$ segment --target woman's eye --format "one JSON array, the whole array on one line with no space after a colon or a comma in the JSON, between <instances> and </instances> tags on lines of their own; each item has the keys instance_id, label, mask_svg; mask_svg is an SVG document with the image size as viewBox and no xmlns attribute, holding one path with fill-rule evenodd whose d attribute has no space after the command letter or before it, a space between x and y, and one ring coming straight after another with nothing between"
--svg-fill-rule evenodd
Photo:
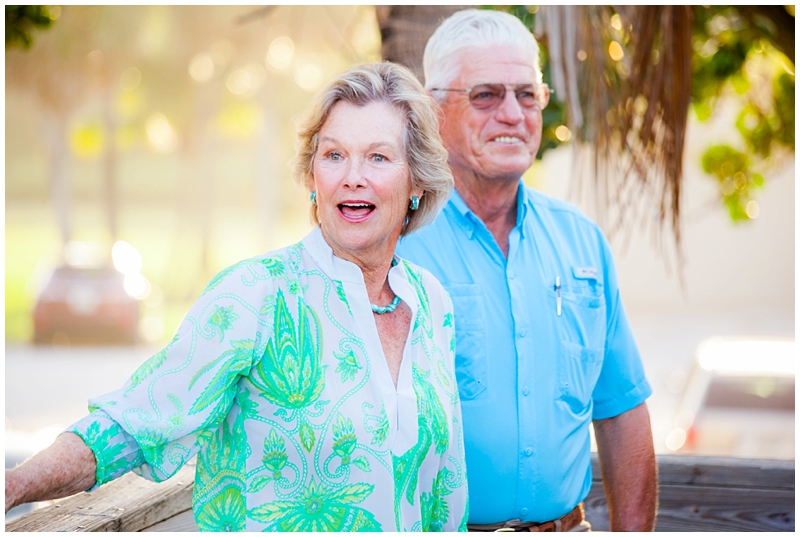
<instances>
[{"instance_id":1,"label":"woman's eye","mask_svg":"<svg viewBox=\"0 0 800 537\"><path fill-rule=\"evenodd\" d=\"M383 162L387 160L385 156L379 154L375 154L372 156L372 160L375 162Z\"/></svg>"},{"instance_id":2,"label":"woman's eye","mask_svg":"<svg viewBox=\"0 0 800 537\"><path fill-rule=\"evenodd\" d=\"M342 156L340 153L336 152L329 152L327 155L328 159L336 161L341 160Z\"/></svg>"}]
</instances>

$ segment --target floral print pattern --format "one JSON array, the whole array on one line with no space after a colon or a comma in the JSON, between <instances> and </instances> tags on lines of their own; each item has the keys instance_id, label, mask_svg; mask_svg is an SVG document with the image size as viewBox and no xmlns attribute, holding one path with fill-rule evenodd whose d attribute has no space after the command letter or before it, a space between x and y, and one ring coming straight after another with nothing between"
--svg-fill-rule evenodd
<instances>
[{"instance_id":1,"label":"floral print pattern","mask_svg":"<svg viewBox=\"0 0 800 537\"><path fill-rule=\"evenodd\" d=\"M168 346L140 367L121 389L90 401L93 412L72 427L99 456L97 486L131 470L157 482L169 477L194 456L198 457L192 504L199 529L206 531L465 531L467 495L460 410L455 386L452 304L441 286L425 271L403 260L390 271L390 285L413 312L406 350L396 386L388 370L359 268L334 256L317 229L299 244L233 265L216 276L193 307Z\"/></svg>"}]
</instances>

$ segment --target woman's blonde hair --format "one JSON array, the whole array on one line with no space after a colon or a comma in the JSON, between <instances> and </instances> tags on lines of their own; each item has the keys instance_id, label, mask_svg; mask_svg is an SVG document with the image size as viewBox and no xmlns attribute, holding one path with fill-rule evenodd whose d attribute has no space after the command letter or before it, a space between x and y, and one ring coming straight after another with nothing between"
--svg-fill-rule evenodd
<instances>
[{"instance_id":1,"label":"woman's blonde hair","mask_svg":"<svg viewBox=\"0 0 800 537\"><path fill-rule=\"evenodd\" d=\"M407 210L407 218L401 230L403 236L432 222L446 202L453 186L453 178L447 163L447 154L438 132L438 124L435 105L414 75L406 68L390 62L381 62L361 66L348 70L331 82L316 95L304 118L299 122L296 146L297 153L292 163L295 181L310 190L315 156L318 146L318 134L335 104L342 101L361 107L373 102L383 102L397 109L404 119L403 148L409 169L412 186L424 190L416 211ZM312 205L312 222L319 224L317 208Z\"/></svg>"}]
</instances>

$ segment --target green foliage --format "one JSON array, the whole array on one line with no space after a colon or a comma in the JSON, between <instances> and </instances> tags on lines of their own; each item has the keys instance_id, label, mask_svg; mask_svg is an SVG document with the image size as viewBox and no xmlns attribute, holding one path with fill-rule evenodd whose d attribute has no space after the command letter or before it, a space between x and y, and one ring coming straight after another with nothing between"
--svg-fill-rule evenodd
<instances>
[{"instance_id":1,"label":"green foliage","mask_svg":"<svg viewBox=\"0 0 800 537\"><path fill-rule=\"evenodd\" d=\"M705 173L712 175L718 180L720 192L724 203L730 214L731 219L735 222L749 219L755 216L756 206L752 205L754 191L764 187L764 177L751 169L751 159L747 154L727 145L716 145L709 148L702 157L702 167Z\"/></svg>"},{"instance_id":2,"label":"green foliage","mask_svg":"<svg viewBox=\"0 0 800 537\"><path fill-rule=\"evenodd\" d=\"M769 18L778 16L775 11L749 5L746 12L734 6L696 5L694 9L695 26L692 42L693 49L691 94L692 108L701 122L713 116L720 98L731 90L742 102L735 126L742 139L742 151L728 146L711 146L702 158L703 168L720 182L722 200L734 221L747 220L746 206L753 198L753 191L762 187L765 175L778 152L794 151L794 101L795 81L792 61L777 51L783 46L776 22ZM566 108L558 99L552 99L543 113L542 143L537 158L563 142L555 136L555 128L566 123ZM533 27L538 7L518 6L484 6L489 9L499 9L515 15L529 28ZM543 77L545 83L551 83L547 39L540 42ZM771 78L765 78L759 66L759 74L752 74L748 65L768 66ZM625 78L625 73L607 70L607 76ZM725 162L736 168L732 174L726 174L728 167ZM794 17L794 9L786 8L787 15Z\"/></svg>"},{"instance_id":3,"label":"green foliage","mask_svg":"<svg viewBox=\"0 0 800 537\"><path fill-rule=\"evenodd\" d=\"M35 29L46 29L50 27L58 17L54 9L48 6L37 6L31 5L13 6L5 5L5 43L6 49L12 48L16 46L27 49L31 47L33 40L32 34Z\"/></svg>"},{"instance_id":4,"label":"green foliage","mask_svg":"<svg viewBox=\"0 0 800 537\"><path fill-rule=\"evenodd\" d=\"M794 67L788 72L789 59L778 61L779 53L773 50L770 44L776 38L774 24L766 17L755 15L752 24L733 7L719 6L695 6L696 25L693 45L694 49L692 91L693 109L701 121L711 117L720 96L729 87L741 96L742 107L734 124L742 139L743 152L726 145L715 145L708 148L702 158L703 170L719 181L721 199L734 223L756 217L754 191L763 187L765 173L769 169L773 154L782 150L794 151ZM762 76L751 74L747 64L756 60L769 66L772 61L772 78L769 85L764 84Z\"/></svg>"}]
</instances>

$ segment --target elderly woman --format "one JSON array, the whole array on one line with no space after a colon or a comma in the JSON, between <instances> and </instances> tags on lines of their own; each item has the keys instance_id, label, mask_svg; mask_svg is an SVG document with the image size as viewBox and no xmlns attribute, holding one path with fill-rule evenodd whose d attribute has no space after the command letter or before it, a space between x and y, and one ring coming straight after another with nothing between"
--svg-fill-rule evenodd
<instances>
[{"instance_id":1,"label":"elderly woman","mask_svg":"<svg viewBox=\"0 0 800 537\"><path fill-rule=\"evenodd\" d=\"M90 401L91 414L71 427L52 446L6 476L6 509L21 502L58 497L99 486L131 470L155 482L168 478L197 453L193 508L200 530L393 530L465 530L467 498L460 411L454 369L453 307L442 287L429 273L393 255L399 237L431 222L447 199L452 183L432 104L410 71L388 62L350 69L321 91L300 128L295 175L310 191L313 220L319 225L300 243L227 267L210 282L167 347L144 363L121 389Z\"/></svg>"}]
</instances>

